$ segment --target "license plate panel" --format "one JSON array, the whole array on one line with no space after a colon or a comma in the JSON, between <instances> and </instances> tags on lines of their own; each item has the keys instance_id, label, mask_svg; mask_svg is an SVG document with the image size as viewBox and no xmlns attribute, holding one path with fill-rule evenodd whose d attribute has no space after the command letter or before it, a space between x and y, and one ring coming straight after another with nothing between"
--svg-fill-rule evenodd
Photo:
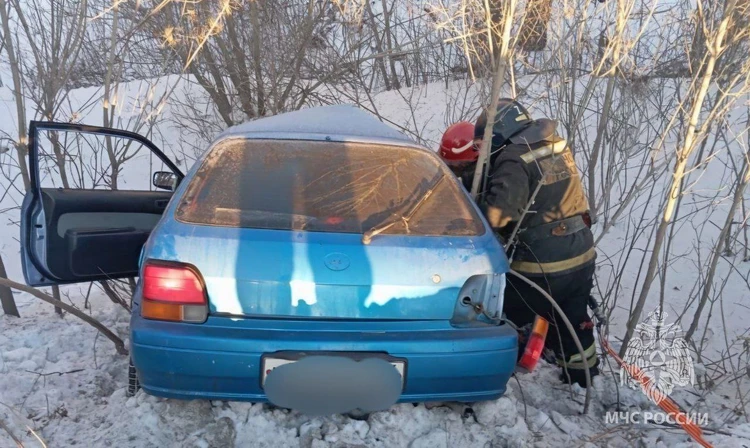
<instances>
[{"instance_id":1,"label":"license plate panel","mask_svg":"<svg viewBox=\"0 0 750 448\"><path fill-rule=\"evenodd\" d=\"M358 361L363 359L376 357L386 360L396 369L400 376L401 380L402 390L405 384L405 378L407 367L406 359L393 357L380 353L359 353L315 352L309 353L276 353L263 355L261 362L261 387L263 387L268 374L274 369L283 365L294 363L307 356L337 356L346 357Z\"/></svg>"}]
</instances>

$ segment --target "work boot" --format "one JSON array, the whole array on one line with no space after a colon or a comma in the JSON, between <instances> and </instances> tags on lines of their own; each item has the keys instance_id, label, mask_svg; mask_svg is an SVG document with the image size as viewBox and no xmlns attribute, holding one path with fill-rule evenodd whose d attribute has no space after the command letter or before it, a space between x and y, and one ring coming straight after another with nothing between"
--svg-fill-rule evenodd
<instances>
[{"instance_id":1,"label":"work boot","mask_svg":"<svg viewBox=\"0 0 750 448\"><path fill-rule=\"evenodd\" d=\"M585 360L582 357L580 353L574 353L566 360L562 359L558 356L557 363L562 369L560 376L561 381L565 383L571 384L575 383L585 388L586 384L585 369L588 368L592 379L599 374L598 366L600 362L597 355L595 344L591 344L583 353Z\"/></svg>"},{"instance_id":2,"label":"work boot","mask_svg":"<svg viewBox=\"0 0 750 448\"><path fill-rule=\"evenodd\" d=\"M560 380L564 383L569 384L577 384L583 388L586 388L586 380L585 371L582 369L574 369L568 368L566 373L565 369L562 370L559 376ZM590 367L589 370L591 378L593 385L593 378L600 374L598 367Z\"/></svg>"}]
</instances>

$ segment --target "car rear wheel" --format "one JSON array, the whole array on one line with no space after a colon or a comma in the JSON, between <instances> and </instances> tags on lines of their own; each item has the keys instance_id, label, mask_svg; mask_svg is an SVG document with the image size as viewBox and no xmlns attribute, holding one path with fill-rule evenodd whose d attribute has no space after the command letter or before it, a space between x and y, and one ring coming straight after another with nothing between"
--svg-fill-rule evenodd
<instances>
[{"instance_id":1,"label":"car rear wheel","mask_svg":"<svg viewBox=\"0 0 750 448\"><path fill-rule=\"evenodd\" d=\"M370 412L363 411L359 409L355 409L357 410L350 411L345 414L345 415L354 420L364 421L368 420L371 414Z\"/></svg>"},{"instance_id":2,"label":"car rear wheel","mask_svg":"<svg viewBox=\"0 0 750 448\"><path fill-rule=\"evenodd\" d=\"M131 359L129 359L128 374L128 385L127 389L126 396L131 397L135 395L140 388L140 384L137 375L137 371Z\"/></svg>"}]
</instances>

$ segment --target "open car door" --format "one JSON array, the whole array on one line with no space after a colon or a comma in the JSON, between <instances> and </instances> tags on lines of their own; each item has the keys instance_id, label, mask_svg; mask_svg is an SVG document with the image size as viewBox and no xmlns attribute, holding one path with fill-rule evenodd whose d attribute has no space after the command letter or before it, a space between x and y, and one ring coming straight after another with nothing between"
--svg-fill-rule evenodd
<instances>
[{"instance_id":1,"label":"open car door","mask_svg":"<svg viewBox=\"0 0 750 448\"><path fill-rule=\"evenodd\" d=\"M173 162L149 140L132 132L77 124L31 121L29 129L29 165L31 185L23 201L21 223L21 240L23 271L27 285L44 286L132 277L137 276L140 252L150 233L159 220L183 174ZM123 176L122 169L125 162L134 166L129 179ZM155 166L164 171L154 171Z\"/></svg>"}]
</instances>

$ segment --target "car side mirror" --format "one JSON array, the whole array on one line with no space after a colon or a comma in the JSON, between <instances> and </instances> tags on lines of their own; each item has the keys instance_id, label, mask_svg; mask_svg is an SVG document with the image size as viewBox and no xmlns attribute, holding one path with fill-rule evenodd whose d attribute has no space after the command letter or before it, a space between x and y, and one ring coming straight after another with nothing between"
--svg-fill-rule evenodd
<instances>
[{"instance_id":1,"label":"car side mirror","mask_svg":"<svg viewBox=\"0 0 750 448\"><path fill-rule=\"evenodd\" d=\"M177 177L174 173L167 171L158 171L153 173L153 184L156 188L171 191L175 191L177 184Z\"/></svg>"}]
</instances>

